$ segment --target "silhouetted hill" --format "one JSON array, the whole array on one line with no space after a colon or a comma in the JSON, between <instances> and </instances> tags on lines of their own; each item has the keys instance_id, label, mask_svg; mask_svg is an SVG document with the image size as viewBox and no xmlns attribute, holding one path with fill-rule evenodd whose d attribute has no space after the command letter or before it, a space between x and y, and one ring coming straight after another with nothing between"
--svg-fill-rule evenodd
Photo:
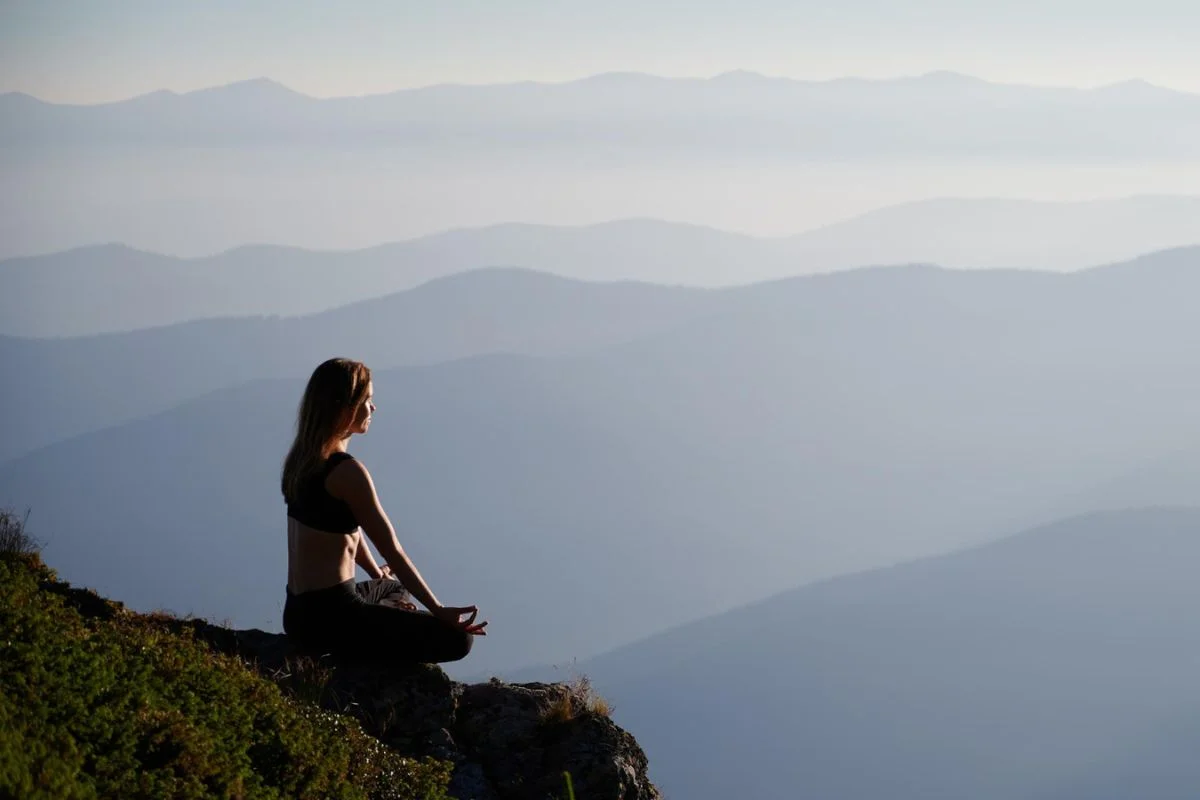
<instances>
[{"instance_id":1,"label":"silhouetted hill","mask_svg":"<svg viewBox=\"0 0 1200 800\"><path fill-rule=\"evenodd\" d=\"M1151 509L1078 516L970 551L827 581L675 629L579 665L616 704L617 717L646 747L655 780L669 796L697 798L816 796L846 798L1017 797L1095 800L1189 798L1200 783L1200 693L1194 677L1200 658L1199 586L1192 567L1200 555L1200 509Z\"/></svg>"},{"instance_id":2,"label":"silhouetted hill","mask_svg":"<svg viewBox=\"0 0 1200 800\"><path fill-rule=\"evenodd\" d=\"M371 434L352 448L371 467L405 542L442 595L487 607L498 632L476 656L482 670L587 656L630 640L803 582L949 550L1001 534L1060 501L1200 436L1193 400L1198 391L1194 251L1179 250L1146 260L1138 270L1105 269L1068 275L1015 272L954 272L925 267L863 270L735 289L719 310L587 355L553 358L490 356L376 373L378 412ZM65 576L120 593L136 606L151 603L274 629L281 602L283 508L275 484L304 378L252 383L207 395L150 418L61 442L0 466L0 501L33 509Z\"/></svg>"},{"instance_id":3,"label":"silhouetted hill","mask_svg":"<svg viewBox=\"0 0 1200 800\"><path fill-rule=\"evenodd\" d=\"M20 96L0 96L0 142L13 145L54 143L187 145L210 144L392 144L519 148L535 140L541 147L566 148L594 145L652 151L704 153L733 148L818 157L911 156L916 154L1055 157L1062 160L1159 157L1196 157L1200 96L1139 84L1088 90L1002 85L944 72L896 80L847 79L818 82L772 79L741 71L706 79L673 79L631 74L605 75L559 84L534 83L480 86L442 85L364 97L314 99L262 79L178 95L167 91L94 107L32 103Z\"/></svg>"},{"instance_id":4,"label":"silhouetted hill","mask_svg":"<svg viewBox=\"0 0 1200 800\"><path fill-rule=\"evenodd\" d=\"M573 278L610 281L631 280L699 286L742 283L757 276L787 274L769 242L693 226L650 221L631 220L577 228L513 225L458 231L352 252L317 252L274 246L244 247L207 258L183 259L139 252L113 245L0 262L0 324L6 334L25 336L68 336L129 330L212 317L308 314L412 288L437 278L487 267L522 267ZM97 304L100 295L110 300Z\"/></svg>"},{"instance_id":5,"label":"silhouetted hill","mask_svg":"<svg viewBox=\"0 0 1200 800\"><path fill-rule=\"evenodd\" d=\"M303 376L332 352L355 353L377 368L436 362L490 352L567 355L639 338L698 318L790 304L799 312L825 319L836 314L859 320L858 302L874 308L894 286L885 271L871 270L830 281L786 281L731 291L705 291L640 284L580 283L529 271L496 269L470 272L428 283L414 290L300 318L220 319L97 337L34 340L0 337L0 363L12 374L23 375L0 400L0 417L6 419L0 461L73 435L158 412L203 393L258 378ZM1157 302L1172 304L1193 288L1198 248L1165 252L1097 270L1069 284L1036 274L1001 276L1002 285L1014 287L988 300L995 277L952 283L963 290L955 302L995 304L989 315L1034 314L1026 305L1049 301L1039 314L1055 314L1055 304L1078 296L1089 313L1119 317L1145 305L1127 307L1126 292L1150 291ZM900 271L901 286L920 284L919 271ZM1059 284L1071 290L1062 296L1045 294ZM162 369L163 364L188 364L188 369ZM941 302L934 297L918 297L915 303ZM1029 297L1015 288L1025 283Z\"/></svg>"},{"instance_id":6,"label":"silhouetted hill","mask_svg":"<svg viewBox=\"0 0 1200 800\"><path fill-rule=\"evenodd\" d=\"M1159 455L1128 467L1119 474L1108 478L1061 499L1054 508L1059 511L1068 510L1076 512L1080 509L1114 509L1143 506L1200 505L1200 445L1191 431L1181 431L1179 441Z\"/></svg>"},{"instance_id":7,"label":"silhouetted hill","mask_svg":"<svg viewBox=\"0 0 1200 800\"><path fill-rule=\"evenodd\" d=\"M1139 196L1118 199L1080 202L1037 202L1024 200L943 198L892 206L791 238L788 246L801 262L836 267L895 263L934 263L953 268L1025 268L1055 270L1072 270L1103 263L1128 260L1159 249L1200 244L1200 197Z\"/></svg>"},{"instance_id":8,"label":"silhouetted hill","mask_svg":"<svg viewBox=\"0 0 1200 800\"><path fill-rule=\"evenodd\" d=\"M1200 197L1133 197L1118 200L1075 203L950 199L889 207L839 224L784 239L760 239L701 227L648 220L629 220L582 227L507 225L456 231L352 252L318 252L271 246L243 247L206 258L180 259L108 245L49 255L0 261L0 333L19 336L73 336L145 328L210 317L306 314L415 287L431 279L484 267L515 266L583 280L625 280L700 287L725 287L819 272L881 264L934 263L953 268L995 267L1067 270L1131 258L1163 248L1200 244Z\"/></svg>"},{"instance_id":9,"label":"silhouetted hill","mask_svg":"<svg viewBox=\"0 0 1200 800\"><path fill-rule=\"evenodd\" d=\"M257 379L307 376L316 364L335 354L353 354L376 369L449 360L491 352L557 355L578 353L643 336L704 314L720 299L712 292L629 283L590 284L522 270L477 270L434 281L408 291L304 317L218 319L95 337L58 339L19 339L0 336L0 363L9 374L22 376L0 399L0 461L70 436L136 419L212 391Z\"/></svg>"}]
</instances>

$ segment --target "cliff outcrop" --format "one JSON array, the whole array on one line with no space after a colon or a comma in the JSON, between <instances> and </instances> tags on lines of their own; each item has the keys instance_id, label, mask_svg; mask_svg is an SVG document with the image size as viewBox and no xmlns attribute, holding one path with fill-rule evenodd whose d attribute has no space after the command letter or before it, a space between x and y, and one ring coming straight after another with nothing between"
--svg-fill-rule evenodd
<instances>
[{"instance_id":1,"label":"cliff outcrop","mask_svg":"<svg viewBox=\"0 0 1200 800\"><path fill-rule=\"evenodd\" d=\"M647 759L635 740L608 717L606 704L583 683L555 684L456 683L436 666L341 661L297 651L286 637L257 630L237 630L164 613L140 614L90 591L61 582L35 553L0 549L0 767L0 795L34 798L150 797L325 798L407 800L453 797L463 800L548 800L568 797L567 773L577 800L656 800L660 795L647 778Z\"/></svg>"},{"instance_id":2,"label":"cliff outcrop","mask_svg":"<svg viewBox=\"0 0 1200 800\"><path fill-rule=\"evenodd\" d=\"M617 726L597 704L586 683L508 684L498 681L470 685L453 682L441 668L430 664L404 667L375 662L344 662L298 653L285 636L254 630L232 630L194 619L185 623L203 640L219 651L239 657L251 667L334 712L355 716L367 732L401 753L442 759L455 765L449 793L460 800L543 800L565 796L563 772L569 772L577 799L656 800L660 795L647 776L647 758L632 736Z\"/></svg>"}]
</instances>

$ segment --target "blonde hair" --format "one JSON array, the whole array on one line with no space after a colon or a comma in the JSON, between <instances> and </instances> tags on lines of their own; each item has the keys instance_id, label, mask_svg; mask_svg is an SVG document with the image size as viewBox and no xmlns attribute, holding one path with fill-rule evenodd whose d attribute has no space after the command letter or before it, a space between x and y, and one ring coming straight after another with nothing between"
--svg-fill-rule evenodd
<instances>
[{"instance_id":1,"label":"blonde hair","mask_svg":"<svg viewBox=\"0 0 1200 800\"><path fill-rule=\"evenodd\" d=\"M365 396L371 380L371 373L364 363L343 358L332 358L320 364L311 375L298 409L294 441L284 461L281 476L281 490L286 501L290 502L295 498L304 479L318 470L333 452L340 433L339 426L347 411L352 415Z\"/></svg>"}]
</instances>

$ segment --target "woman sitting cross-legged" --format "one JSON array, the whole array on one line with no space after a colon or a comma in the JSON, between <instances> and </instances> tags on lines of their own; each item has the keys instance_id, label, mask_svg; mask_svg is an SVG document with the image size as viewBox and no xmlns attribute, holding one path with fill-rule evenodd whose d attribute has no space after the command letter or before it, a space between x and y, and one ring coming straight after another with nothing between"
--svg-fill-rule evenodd
<instances>
[{"instance_id":1,"label":"woman sitting cross-legged","mask_svg":"<svg viewBox=\"0 0 1200 800\"><path fill-rule=\"evenodd\" d=\"M439 602L400 545L365 466L346 451L351 435L367 433L375 407L370 370L360 362L333 358L318 366L309 380L298 413L296 437L283 465L281 484L287 507L288 537L288 583L283 618L284 632L302 648L336 655L359 656L414 662L446 662L461 659L469 653L475 635L485 635L486 622L476 622L476 606L444 606ZM363 537L364 531L387 565L380 569ZM360 565L374 580L355 583L355 564ZM409 600L410 594L429 611L421 611Z\"/></svg>"}]
</instances>

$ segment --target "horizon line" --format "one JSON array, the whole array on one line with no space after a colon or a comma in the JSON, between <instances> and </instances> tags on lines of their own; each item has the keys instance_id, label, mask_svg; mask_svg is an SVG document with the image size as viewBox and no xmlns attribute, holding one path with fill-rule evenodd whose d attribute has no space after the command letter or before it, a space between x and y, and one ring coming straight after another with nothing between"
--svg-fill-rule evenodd
<instances>
[{"instance_id":1,"label":"horizon line","mask_svg":"<svg viewBox=\"0 0 1200 800\"><path fill-rule=\"evenodd\" d=\"M165 87L119 98L88 103L52 101L23 90L15 89L0 92L0 97L16 95L26 97L46 105L64 107L87 108L117 105L159 95L184 97L253 85L263 85L276 87L304 99L315 101L380 98L403 94L443 89L490 89L529 86L563 87L606 79L637 79L670 82L709 83L722 80L741 79L814 86L842 83L884 84L936 80L952 80L990 86L1052 91L1096 92L1129 86L1137 86L1190 96L1200 96L1199 92L1154 83L1138 76L1091 86L1046 83L1041 84L999 81L948 69L942 69L880 77L868 77L852 75L820 79L767 74L752 70L733 69L706 76L686 75L670 76L647 72L614 70L595 73L562 80L518 80L487 83L443 82L404 87L378 92L355 94L313 95L296 89L281 80L262 75L180 91Z\"/></svg>"}]
</instances>

